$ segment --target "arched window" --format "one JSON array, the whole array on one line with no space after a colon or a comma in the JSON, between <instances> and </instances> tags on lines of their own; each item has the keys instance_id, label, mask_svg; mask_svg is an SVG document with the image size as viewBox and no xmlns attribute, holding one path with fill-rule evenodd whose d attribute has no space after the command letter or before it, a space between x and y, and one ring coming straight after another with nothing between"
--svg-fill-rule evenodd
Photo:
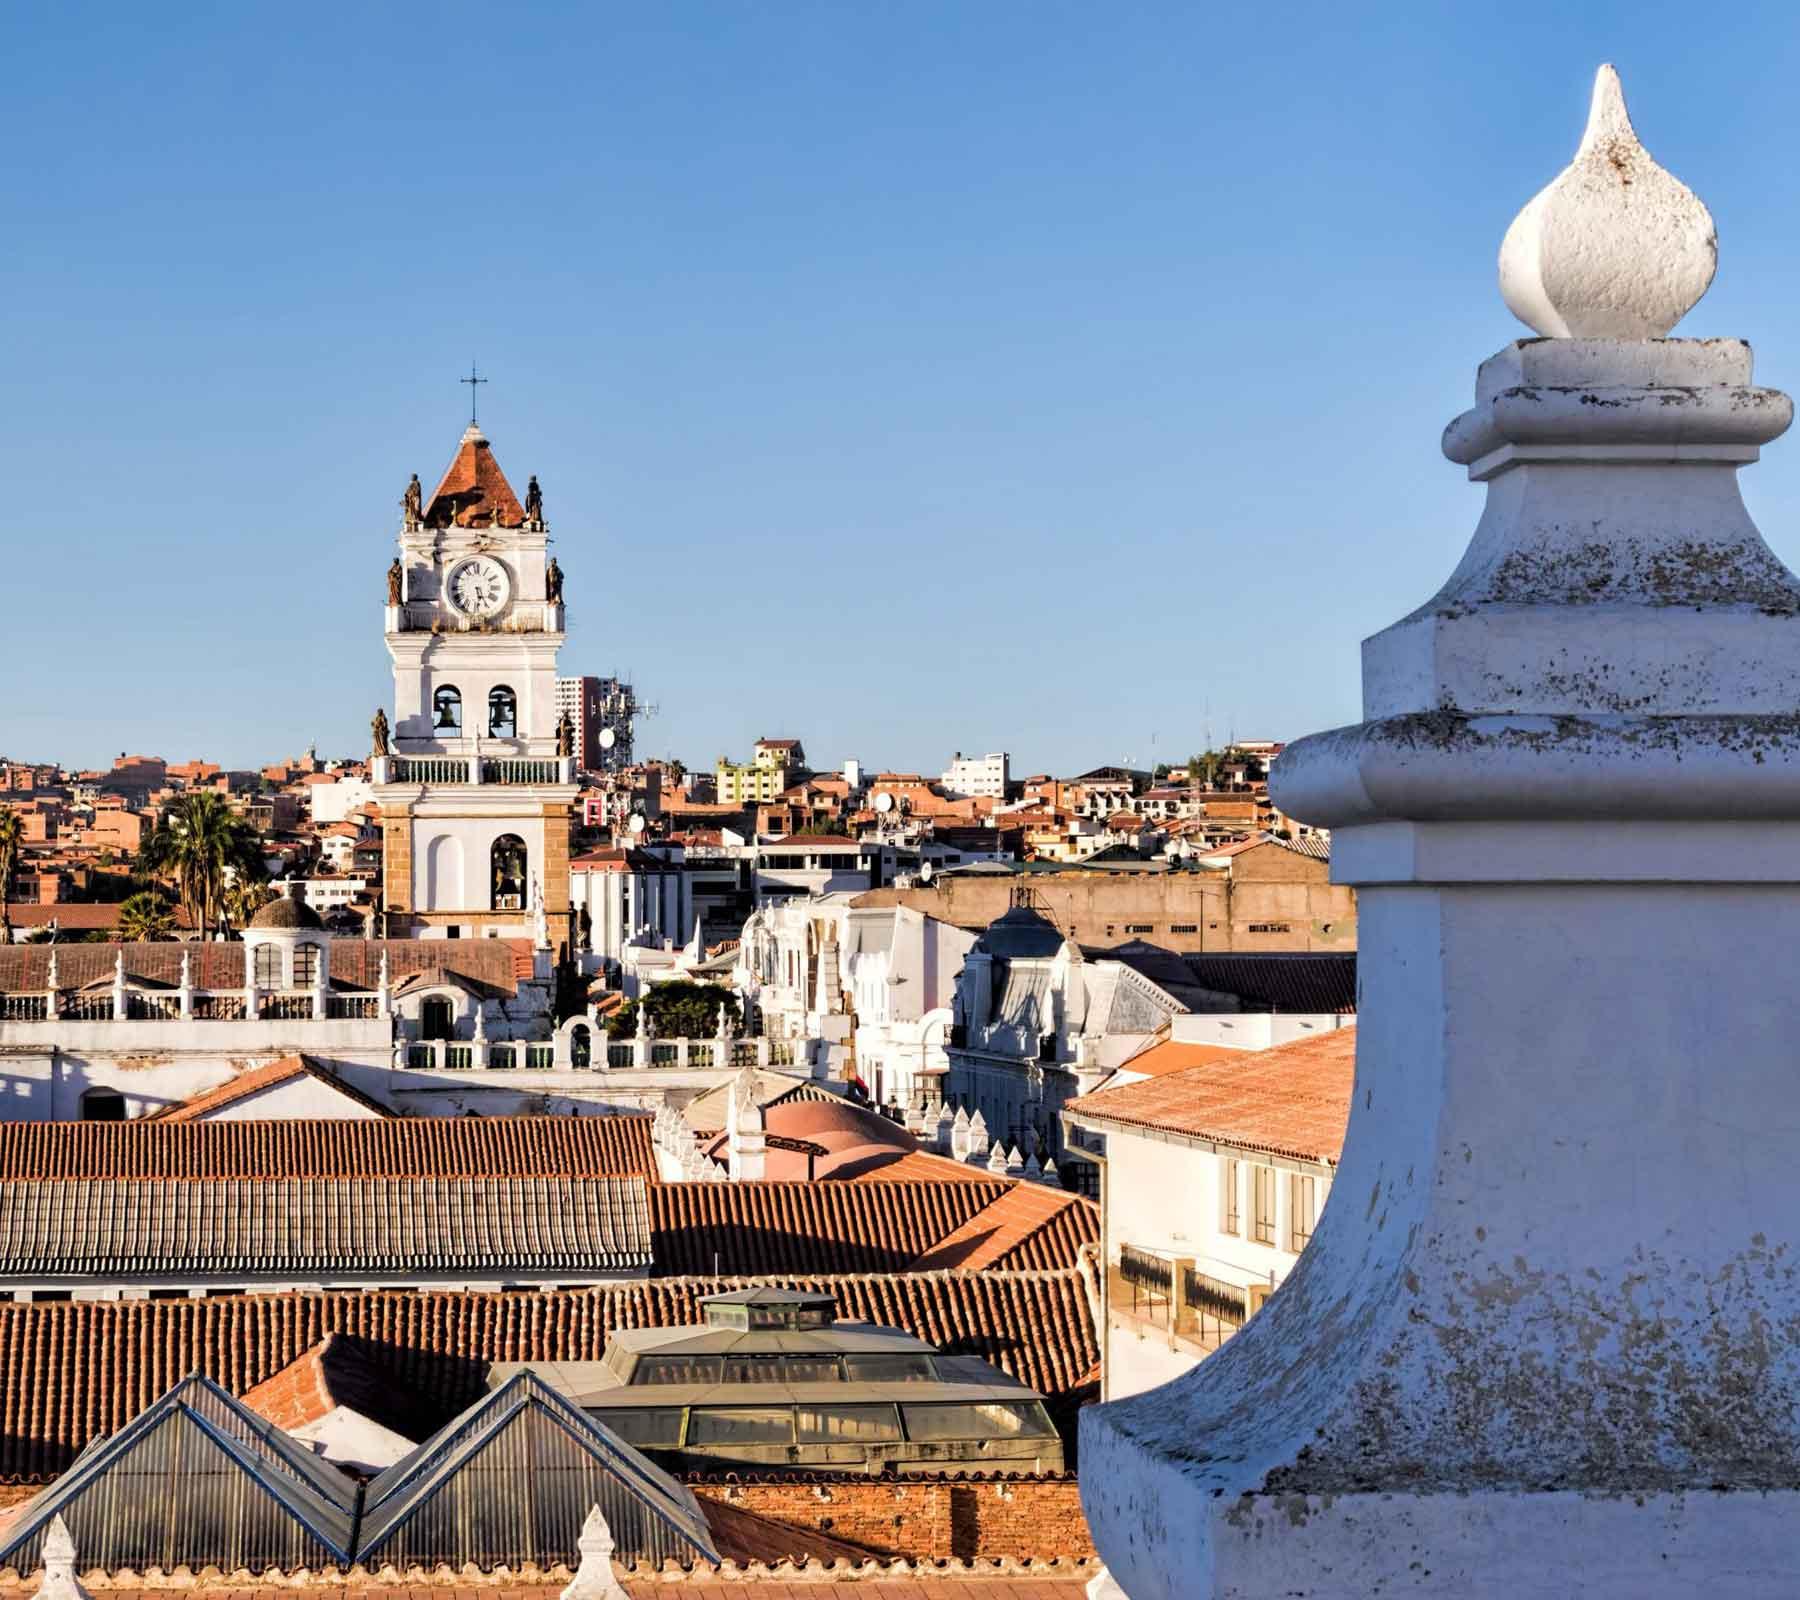
<instances>
[{"instance_id":1,"label":"arched window","mask_svg":"<svg viewBox=\"0 0 1800 1600\"><path fill-rule=\"evenodd\" d=\"M254 982L259 988L276 989L284 987L284 977L281 965L281 951L279 946L273 943L265 942L256 946L254 952Z\"/></svg>"},{"instance_id":2,"label":"arched window","mask_svg":"<svg viewBox=\"0 0 1800 1600\"><path fill-rule=\"evenodd\" d=\"M444 997L428 997L421 1004L421 1037L426 1040L451 1040L454 1036L452 1003Z\"/></svg>"},{"instance_id":3,"label":"arched window","mask_svg":"<svg viewBox=\"0 0 1800 1600\"><path fill-rule=\"evenodd\" d=\"M504 834L495 840L491 852L492 908L496 910L521 910L525 908L527 857L525 842L515 834Z\"/></svg>"},{"instance_id":4,"label":"arched window","mask_svg":"<svg viewBox=\"0 0 1800 1600\"><path fill-rule=\"evenodd\" d=\"M571 1031L571 1062L574 1067L585 1068L591 1065L591 1032L585 1024L577 1024Z\"/></svg>"},{"instance_id":5,"label":"arched window","mask_svg":"<svg viewBox=\"0 0 1800 1600\"><path fill-rule=\"evenodd\" d=\"M509 686L499 685L490 690L488 698L488 734L495 737L514 737L517 731L516 698Z\"/></svg>"},{"instance_id":6,"label":"arched window","mask_svg":"<svg viewBox=\"0 0 1800 1600\"><path fill-rule=\"evenodd\" d=\"M99 1087L83 1091L80 1102L82 1121L111 1122L121 1122L126 1120L126 1107L123 1095L115 1089Z\"/></svg>"},{"instance_id":7,"label":"arched window","mask_svg":"<svg viewBox=\"0 0 1800 1600\"><path fill-rule=\"evenodd\" d=\"M436 690L433 697L433 732L461 732L461 692L453 685L443 685Z\"/></svg>"}]
</instances>

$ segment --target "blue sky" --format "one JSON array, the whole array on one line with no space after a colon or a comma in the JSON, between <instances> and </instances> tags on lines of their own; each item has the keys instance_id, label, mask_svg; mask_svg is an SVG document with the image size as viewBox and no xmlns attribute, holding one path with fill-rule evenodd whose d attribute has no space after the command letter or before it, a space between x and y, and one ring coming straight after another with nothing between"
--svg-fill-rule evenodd
<instances>
[{"instance_id":1,"label":"blue sky","mask_svg":"<svg viewBox=\"0 0 1800 1600\"><path fill-rule=\"evenodd\" d=\"M469 359L489 374L482 419L515 486L539 474L572 601L564 671L629 672L654 705L639 748L704 763L763 734L802 736L812 758L938 769L953 751L1009 747L1020 770L1180 758L1209 735L1290 737L1356 718L1358 640L1424 600L1456 561L1481 498L1437 452L1439 430L1468 401L1476 363L1520 332L1496 294L1493 256L1510 217L1573 153L1595 65L1616 61L1644 142L1711 205L1722 237L1720 280L1681 331L1749 337L1765 384L1799 384L1800 104L1791 79L1800 9L1646 4L1236 7L921 1L913 4L16 5L0 21L8 77L0 190L0 457L11 485L0 754L94 764L125 748L246 763L304 748L356 752L389 682L378 608L406 475L436 482L465 422ZM1800 565L1800 449L1785 440L1744 481L1767 537Z\"/></svg>"}]
</instances>

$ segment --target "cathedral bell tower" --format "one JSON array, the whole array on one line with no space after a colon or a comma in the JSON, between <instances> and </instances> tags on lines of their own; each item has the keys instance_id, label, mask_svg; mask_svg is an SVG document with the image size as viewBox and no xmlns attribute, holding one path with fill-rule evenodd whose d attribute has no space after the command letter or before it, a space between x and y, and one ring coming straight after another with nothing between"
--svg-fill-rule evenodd
<instances>
[{"instance_id":1,"label":"cathedral bell tower","mask_svg":"<svg viewBox=\"0 0 1800 1600\"><path fill-rule=\"evenodd\" d=\"M576 796L572 734L556 705L556 659L564 637L562 573L548 550L548 532L535 476L521 505L477 423L471 423L434 494L425 502L416 474L405 493L397 555L388 573L385 638L394 673L393 722L378 711L374 725L373 782L384 834L384 902L388 935L395 937L527 937L546 950L568 916L570 811Z\"/></svg>"}]
</instances>

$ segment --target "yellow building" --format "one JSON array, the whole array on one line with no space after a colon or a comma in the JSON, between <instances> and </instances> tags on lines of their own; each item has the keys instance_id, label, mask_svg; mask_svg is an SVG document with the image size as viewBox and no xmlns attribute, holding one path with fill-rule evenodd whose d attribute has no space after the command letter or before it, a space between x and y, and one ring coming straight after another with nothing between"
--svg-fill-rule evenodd
<instances>
[{"instance_id":1,"label":"yellow building","mask_svg":"<svg viewBox=\"0 0 1800 1600\"><path fill-rule=\"evenodd\" d=\"M792 739L760 739L755 746L752 761L747 764L731 763L721 757L716 768L717 802L725 805L746 806L771 802L805 774L804 753L800 741Z\"/></svg>"}]
</instances>

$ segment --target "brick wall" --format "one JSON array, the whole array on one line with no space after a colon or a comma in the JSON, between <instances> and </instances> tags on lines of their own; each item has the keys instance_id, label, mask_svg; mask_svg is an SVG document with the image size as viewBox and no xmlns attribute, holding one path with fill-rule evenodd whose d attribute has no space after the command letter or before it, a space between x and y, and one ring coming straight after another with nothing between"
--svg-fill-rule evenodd
<instances>
[{"instance_id":1,"label":"brick wall","mask_svg":"<svg viewBox=\"0 0 1800 1600\"><path fill-rule=\"evenodd\" d=\"M903 1555L915 1560L1086 1557L1096 1554L1080 1505L1077 1480L1073 1476L1000 1479L752 1479L745 1481L689 1480L701 1499L720 1500L788 1527L827 1533L884 1557Z\"/></svg>"}]
</instances>

